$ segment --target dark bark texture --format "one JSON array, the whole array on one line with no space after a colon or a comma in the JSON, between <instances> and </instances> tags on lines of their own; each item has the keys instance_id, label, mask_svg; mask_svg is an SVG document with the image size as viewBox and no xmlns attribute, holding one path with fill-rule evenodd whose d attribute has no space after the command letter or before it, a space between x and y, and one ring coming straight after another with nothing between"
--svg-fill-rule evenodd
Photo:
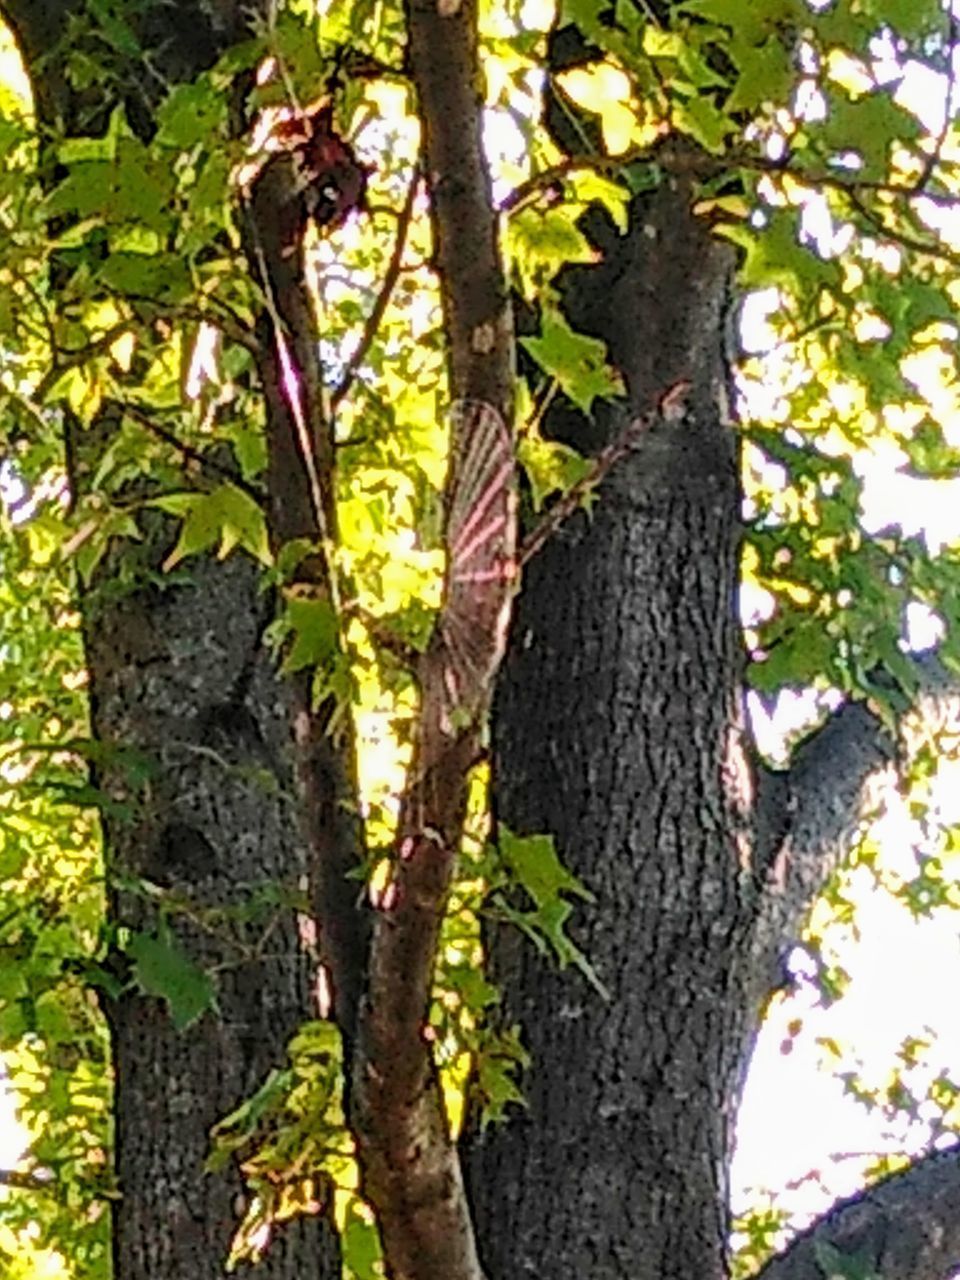
<instances>
[{"instance_id":1,"label":"dark bark texture","mask_svg":"<svg viewBox=\"0 0 960 1280\"><path fill-rule=\"evenodd\" d=\"M783 1254L771 1260L758 1275L758 1280L819 1280L829 1274L902 1280L939 1280L955 1274L960 1261L960 1148L932 1153L909 1168L888 1177L870 1189L839 1204L794 1241Z\"/></svg>"},{"instance_id":2,"label":"dark bark texture","mask_svg":"<svg viewBox=\"0 0 960 1280\"><path fill-rule=\"evenodd\" d=\"M236 556L224 564L191 561L188 581L167 587L160 578L115 595L104 582L100 602L87 600L86 628L94 728L102 743L138 748L148 760L145 782L136 790L108 763L100 784L138 808L136 820L105 822L111 873L143 877L163 887L185 910L171 912L175 936L194 963L219 973L217 1007L182 1032L176 1030L162 1001L132 992L104 1004L111 1028L116 1078L115 1166L122 1197L114 1216L115 1274L125 1280L221 1276L244 1202L239 1173L204 1175L210 1128L254 1090L271 1068L284 1064L286 1043L312 1008L313 965L291 908L266 907L259 915L244 909L253 888L271 880L286 886L291 898L308 875L307 856L296 825L287 710L258 631L257 571ZM325 1220L313 1216L279 1231L258 1273L281 1280L339 1274L335 1240ZM156 904L136 891L113 894L113 919L129 927L149 931L156 927ZM169 536L156 529L155 552L169 550Z\"/></svg>"},{"instance_id":3,"label":"dark bark texture","mask_svg":"<svg viewBox=\"0 0 960 1280\"><path fill-rule=\"evenodd\" d=\"M606 1002L581 978L553 972L517 936L505 931L491 937L496 977L505 985L506 1021L520 1021L536 1065L525 1086L529 1107L505 1129L473 1143L468 1164L483 1263L491 1280L515 1276L647 1280L724 1274L725 1172L746 1031L734 957L749 917L749 897L738 851L746 770L739 743L741 647L736 611L739 495L736 439L725 417L724 319L730 293L730 255L694 218L684 183L671 181L635 204L630 233L621 240L598 214L590 228L605 254L602 264L566 273L566 310L576 329L604 338L628 384L630 405L598 419L608 440L680 378L692 382L687 412L680 422L660 423L604 483L592 517L572 519L529 567L515 617L510 650L495 705L494 754L496 817L517 831L554 833L562 858L596 896L595 906L577 909L575 937L611 994ZM551 424L556 433L577 441L573 410L560 410Z\"/></svg>"},{"instance_id":4,"label":"dark bark texture","mask_svg":"<svg viewBox=\"0 0 960 1280\"><path fill-rule=\"evenodd\" d=\"M571 267L562 275L562 299L573 328L603 338L628 387L627 403L585 420L561 399L546 416L546 433L596 453L681 379L692 384L682 421L661 422L610 472L591 515L568 520L526 570L494 708L493 783L495 818L519 833L551 832L564 860L596 897L576 907L572 932L610 994L606 1001L578 975L556 973L515 931L490 926L487 937L507 1025L519 1021L533 1058L523 1109L502 1129L467 1136L465 1167L481 1258L488 1280L522 1276L567 1280L718 1280L727 1275L727 1176L740 1091L764 1002L779 982L779 959L795 940L812 901L842 856L894 747L890 736L866 705L849 703L797 750L791 768L779 773L757 765L744 721L743 659L738 612L740 488L736 436L728 411L732 257L693 213L694 191L684 173L697 169L682 148L659 156L663 175L656 190L635 199L623 238L597 210L583 224L601 252L597 265ZM956 1157L943 1155L845 1205L768 1268L770 1277L813 1277L823 1270L815 1241L829 1242L864 1273L913 1277L941 1275L959 1260L951 1229ZM551 66L572 66L590 52L568 27L551 39ZM917 709L932 720L955 695L932 668ZM547 120L560 145L575 151L583 140L548 93ZM897 1240L897 1216L921 1193L932 1207Z\"/></svg>"},{"instance_id":5,"label":"dark bark texture","mask_svg":"<svg viewBox=\"0 0 960 1280\"><path fill-rule=\"evenodd\" d=\"M94 589L82 601L90 678L92 732L106 750L97 772L101 787L133 806L134 817L104 819L113 925L154 932L160 896L117 884L143 878L162 888L172 934L193 962L218 975L217 1007L180 1032L161 1001L132 991L104 1003L111 1032L116 1085L115 1159L120 1195L114 1206L114 1274L121 1280L214 1280L225 1275L230 1242L245 1209L239 1172L204 1174L210 1128L249 1095L271 1068L284 1065L287 1041L304 1019L316 1015L315 956L302 937L293 905L250 910L250 892L267 881L294 894L304 889L314 869L299 824L295 793L300 757L292 732L299 690L280 687L261 641L266 616L256 567L240 555L221 563L195 556L170 577L160 569L175 532L168 521L145 519L145 543L115 548ZM40 125L69 134L97 132L119 102L141 137L152 133L154 108L168 85L197 75L241 34L253 8L240 15L230 0L132 6L123 14L150 58L150 72L134 57L82 92L71 86L64 71L72 2L18 3L5 6L33 77ZM338 1241L325 1213L276 1229L258 1274L276 1280L332 1280L340 1271ZM90 433L68 424L67 447L75 493L82 493L110 430L110 407ZM132 748L146 760L146 774L135 785L113 748ZM125 959L118 953L109 960L126 978ZM266 351L261 364L270 372L272 351Z\"/></svg>"}]
</instances>

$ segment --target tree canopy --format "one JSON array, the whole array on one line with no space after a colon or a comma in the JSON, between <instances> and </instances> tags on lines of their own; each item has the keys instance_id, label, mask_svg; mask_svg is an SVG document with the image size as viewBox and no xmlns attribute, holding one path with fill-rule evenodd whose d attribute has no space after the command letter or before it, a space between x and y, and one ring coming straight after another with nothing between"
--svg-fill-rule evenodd
<instances>
[{"instance_id":1,"label":"tree canopy","mask_svg":"<svg viewBox=\"0 0 960 1280\"><path fill-rule=\"evenodd\" d=\"M921 505L960 465L956 315L960 259L957 17L938 0L622 0L269 3L106 1L7 4L0 56L0 557L0 1045L30 1148L1 1178L0 1254L6 1274L105 1280L137 1233L133 1169L151 1181L149 1091L163 1092L166 1153L186 1105L169 1083L202 1069L199 1186L222 1186L236 1268L264 1257L277 1274L500 1278L535 1213L496 1240L493 1171L522 1168L511 1137L549 1112L548 1084L567 1068L538 1023L536 972L561 973L552 1021L630 1004L598 924L615 884L578 850L624 821L650 855L623 872L647 887L637 921L702 940L697 1000L732 1008L702 1213L718 1224L701 1257L720 1258L728 1226L721 1188L736 1097L758 1021L791 943L804 935L826 1000L843 993L828 929L852 918L851 858L920 916L957 907L956 835L937 813L933 777L953 745L960 603L958 546L923 536L923 511L896 506L867 519L881 468L915 482L893 493ZM843 1214L770 1263L770 1275L942 1275L959 1262L952 1225L937 1246L893 1248L906 1173L878 1191L888 1237L849 1235ZM893 770L926 837L911 875L892 874L864 830L877 778ZM912 1096L907 1051L881 1103L919 1111L939 1143L955 1129L957 1080L945 1073ZM810 720L777 760L761 759L748 714L803 690ZM623 1096L646 1088L680 1147L685 1084L659 1104L643 1054L623 1033ZM912 1169L930 1218L947 1219L956 1175L948 1152ZM727 1274L749 1274L767 1260L780 1220L757 1211ZM627 757L687 780L638 800ZM680 1044L660 970L663 1010L643 991L652 1038ZM273 1242L305 1218L331 1228L270 1264ZM598 1260L596 1276L644 1275L640 1237L628 1257ZM735 956L722 974L708 971L713 917ZM923 617L936 651L911 650L907 622ZM671 754L678 725L694 750L688 775ZM611 728L617 703L646 746ZM565 785L539 796L552 759Z\"/></svg>"}]
</instances>

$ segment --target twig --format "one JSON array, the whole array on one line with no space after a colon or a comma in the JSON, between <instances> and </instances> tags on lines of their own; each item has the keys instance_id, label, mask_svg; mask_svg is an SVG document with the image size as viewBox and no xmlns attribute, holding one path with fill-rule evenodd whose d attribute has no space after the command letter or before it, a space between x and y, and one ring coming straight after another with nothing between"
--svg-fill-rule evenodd
<instances>
[{"instance_id":1,"label":"twig","mask_svg":"<svg viewBox=\"0 0 960 1280\"><path fill-rule=\"evenodd\" d=\"M615 464L628 454L658 418L671 420L682 412L691 384L684 379L672 385L659 399L655 408L630 423L620 436L598 454L588 472L560 497L521 545L517 558L517 567L522 568L537 554L560 527L581 505L585 497L600 484Z\"/></svg>"},{"instance_id":2,"label":"twig","mask_svg":"<svg viewBox=\"0 0 960 1280\"><path fill-rule=\"evenodd\" d=\"M105 352L134 327L132 320L125 320L114 325L98 338L86 346L65 351L55 352L55 362L41 379L33 394L34 399L42 402L51 389L66 372Z\"/></svg>"},{"instance_id":3,"label":"twig","mask_svg":"<svg viewBox=\"0 0 960 1280\"><path fill-rule=\"evenodd\" d=\"M949 37L945 57L947 86L944 103L944 115L939 132L926 158L920 174L913 186L913 194L925 194L925 189L931 178L938 162L952 121L951 116L956 80L954 55L956 47L958 28L957 18L951 12L948 22Z\"/></svg>"},{"instance_id":4,"label":"twig","mask_svg":"<svg viewBox=\"0 0 960 1280\"><path fill-rule=\"evenodd\" d=\"M419 169L415 168L408 188L404 205L399 216L393 252L385 274L381 288L365 324L359 344L347 364L339 383L331 395L330 412L332 417L350 389L371 345L382 320L401 271L401 264L420 180Z\"/></svg>"},{"instance_id":5,"label":"twig","mask_svg":"<svg viewBox=\"0 0 960 1280\"><path fill-rule=\"evenodd\" d=\"M548 190L578 170L588 170L616 175L626 166L638 160L649 160L653 158L648 150L636 150L614 157L588 153L572 155L525 180L505 196L498 207L500 213L512 213L544 191Z\"/></svg>"},{"instance_id":6,"label":"twig","mask_svg":"<svg viewBox=\"0 0 960 1280\"><path fill-rule=\"evenodd\" d=\"M151 308L156 320L187 321L210 325L220 330L224 336L242 347L254 356L258 356L260 348L257 338L238 312L229 304L212 293L207 298L211 311L199 306L184 304L170 306L146 295L129 295L138 306ZM210 314L214 306L218 309L216 314Z\"/></svg>"},{"instance_id":7,"label":"twig","mask_svg":"<svg viewBox=\"0 0 960 1280\"><path fill-rule=\"evenodd\" d=\"M264 501L263 494L230 467L219 462L213 457L181 440L172 432L161 426L136 406L125 402L119 402L118 406L123 414L127 415L147 431L176 450L185 458L195 463L204 469L215 473L225 478L252 498L261 507Z\"/></svg>"},{"instance_id":8,"label":"twig","mask_svg":"<svg viewBox=\"0 0 960 1280\"><path fill-rule=\"evenodd\" d=\"M11 274L14 280L24 288L31 298L40 313L51 351L55 360L58 349L55 326L49 308L32 281L15 268L11 268Z\"/></svg>"},{"instance_id":9,"label":"twig","mask_svg":"<svg viewBox=\"0 0 960 1280\"><path fill-rule=\"evenodd\" d=\"M369 635L381 649L389 653L403 665L412 670L416 669L418 661L421 656L420 652L390 628L384 622L355 602L344 605L345 613L357 617Z\"/></svg>"},{"instance_id":10,"label":"twig","mask_svg":"<svg viewBox=\"0 0 960 1280\"><path fill-rule=\"evenodd\" d=\"M867 206L856 192L848 190L847 195L853 207L869 224L874 230L891 241L906 249L944 261L960 269L960 252L955 251L944 245L934 244L888 226L882 217Z\"/></svg>"},{"instance_id":11,"label":"twig","mask_svg":"<svg viewBox=\"0 0 960 1280\"><path fill-rule=\"evenodd\" d=\"M43 1177L39 1175L15 1170L0 1169L0 1186L4 1186L23 1190L36 1191L48 1194L54 1194L56 1190L53 1176Z\"/></svg>"},{"instance_id":12,"label":"twig","mask_svg":"<svg viewBox=\"0 0 960 1280\"><path fill-rule=\"evenodd\" d=\"M637 162L657 163L671 173L682 171L701 178L717 177L730 170L740 168L773 177L784 176L813 187L825 187L843 192L869 192L905 197L921 195L936 204L952 209L960 203L960 197L925 190L939 157L939 146L930 156L921 176L909 183L848 177L825 170L811 171L784 161L742 151L733 151L725 156L714 156L692 150L677 151L661 140L649 148L632 149L618 156L608 156L585 153L572 155L521 183L500 202L500 213L512 213L538 195L579 170L586 170L616 176L626 167Z\"/></svg>"}]
</instances>

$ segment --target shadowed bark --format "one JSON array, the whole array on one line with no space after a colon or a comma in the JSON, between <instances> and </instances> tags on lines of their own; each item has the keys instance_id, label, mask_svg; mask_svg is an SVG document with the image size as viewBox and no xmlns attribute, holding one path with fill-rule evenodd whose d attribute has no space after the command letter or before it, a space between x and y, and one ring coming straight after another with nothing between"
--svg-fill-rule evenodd
<instances>
[{"instance_id":1,"label":"shadowed bark","mask_svg":"<svg viewBox=\"0 0 960 1280\"><path fill-rule=\"evenodd\" d=\"M600 411L590 423L561 399L546 416L546 433L594 454L681 378L693 383L685 419L660 425L610 474L590 515L573 518L533 561L525 576L493 712L493 790L496 818L520 833L552 832L564 862L596 896L576 908L572 933L611 995L606 1002L579 976L559 973L506 926L487 929L494 974L504 991L503 1020L520 1025L534 1062L524 1085L527 1104L503 1129L466 1137L466 1171L481 1255L489 1280L541 1275L556 1280L720 1280L728 1274L727 1176L740 1093L763 1004L780 982L782 956L796 939L810 905L845 852L895 751L890 735L865 704L847 705L796 751L791 769L777 773L758 766L746 725L738 608L740 487L735 428L727 416L732 257L691 211L693 192L665 152L660 187L633 202L628 233L620 238L604 214L593 209L582 222L603 260L564 271L560 290L572 327L603 339L628 388L628 405ZM926 1272L892 1242L898 1208L908 1209L915 1184L903 1183L876 1207L872 1198L822 1225L822 1238L859 1249L858 1222L877 1274L940 1276L940 1262L955 1261L950 1228L937 1235L932 1212L909 1238L925 1242ZM917 709L928 720L956 707L956 684L932 663ZM944 1159L928 1171L933 1204L952 1213L956 1165ZM568 27L551 41L553 66L576 63L583 45ZM817 1230L782 1274L813 1277ZM562 144L570 123L548 94L547 120Z\"/></svg>"},{"instance_id":2,"label":"shadowed bark","mask_svg":"<svg viewBox=\"0 0 960 1280\"><path fill-rule=\"evenodd\" d=\"M940 1280L954 1274L960 1262L960 1146L930 1154L906 1170L892 1175L871 1188L840 1203L762 1269L757 1280L820 1280L826 1274L888 1277L892 1280Z\"/></svg>"},{"instance_id":3,"label":"shadowed bark","mask_svg":"<svg viewBox=\"0 0 960 1280\"><path fill-rule=\"evenodd\" d=\"M572 325L605 339L629 386L629 405L599 417L607 440L681 378L693 383L683 420L659 424L607 478L590 520L578 515L527 570L494 712L495 815L515 831L551 831L565 862L596 896L596 905L577 909L575 936L612 996L607 1003L581 979L552 972L518 936L502 930L490 937L495 975L505 986L505 1021L520 1021L535 1064L525 1086L529 1107L506 1127L472 1143L468 1165L483 1260L492 1280L514 1275L656 1278L723 1275L726 1231L725 1176L746 1031L737 951L750 927L752 881L743 864L744 796L751 779L740 745L739 683L742 657L736 610L739 546L737 448L724 408L723 320L729 294L730 254L692 218L689 191L671 182L634 206L631 233L622 240L598 219L592 228L606 253L602 266L566 272L564 295ZM566 407L547 426L565 439L575 439L575 416Z\"/></svg>"},{"instance_id":4,"label":"shadowed bark","mask_svg":"<svg viewBox=\"0 0 960 1280\"><path fill-rule=\"evenodd\" d=\"M171 579L160 568L172 545L173 525L156 517L144 520L145 543L114 547L106 571L81 601L90 674L92 731L105 748L97 779L104 789L134 805L134 819L104 819L113 926L153 933L159 929L158 902L166 905L171 933L193 963L218 975L217 1005L184 1031L177 1031L162 1001L129 990L104 1005L111 1031L115 1079L115 1165L120 1194L113 1206L114 1273L125 1280L225 1277L230 1242L246 1208L239 1171L205 1174L210 1127L252 1093L271 1068L284 1065L286 1043L304 1019L316 1015L315 957L302 940L292 902L317 872L301 834L296 787L303 750L292 741L298 689L280 687L261 639L267 615L258 570L245 558L192 557ZM99 132L118 104L141 137L151 135L156 104L169 85L197 74L245 32L232 4L147 4L124 15L150 59L150 71L134 56L82 92L70 84L64 68L71 49L69 15L82 7L67 3L21 4L6 5L33 81L41 126L70 135ZM277 1280L333 1280L340 1272L338 1240L325 1213L305 1216L272 1233L271 1245L257 1274ZM83 494L112 426L108 405L93 431L68 422L66 443L75 495ZM326 757L310 794L317 807L338 810ZM290 905L250 909L250 895L267 882L278 887ZM132 748L145 759L146 777L133 784L116 749ZM260 359L268 400L277 398L269 348ZM164 892L156 895L132 887L141 876ZM118 954L108 962L125 978L124 959ZM45 182L56 176L40 157Z\"/></svg>"}]
</instances>

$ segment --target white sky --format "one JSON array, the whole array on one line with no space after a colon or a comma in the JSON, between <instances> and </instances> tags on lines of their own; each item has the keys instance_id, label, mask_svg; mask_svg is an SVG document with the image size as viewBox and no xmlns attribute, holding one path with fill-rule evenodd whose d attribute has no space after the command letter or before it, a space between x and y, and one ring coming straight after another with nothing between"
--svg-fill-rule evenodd
<instances>
[{"instance_id":1,"label":"white sky","mask_svg":"<svg viewBox=\"0 0 960 1280\"><path fill-rule=\"evenodd\" d=\"M775 1205L790 1212L798 1229L827 1209L835 1199L855 1192L876 1154L920 1151L929 1136L925 1125L869 1109L846 1093L818 1039L831 1037L850 1051L842 1066L848 1069L860 1061L866 1082L881 1085L904 1038L923 1035L936 1042L910 1082L921 1086L941 1072L960 1079L960 914L945 909L918 921L864 870L853 875L857 932L838 951L851 980L843 997L827 1009L818 1006L815 986L801 981L790 995L775 997L756 1048L738 1121L738 1148L730 1179L735 1213L761 1204L760 1190L775 1193ZM960 479L934 482L904 474L905 454L888 444L858 458L856 468L863 481L862 520L869 532L897 522L907 534L922 533L932 551L960 540ZM878 829L881 866L907 879L916 873L915 851L923 841L898 793L892 791ZM934 133L940 128L946 103L946 78L910 67L897 95ZM759 709L753 720L761 749L776 756L782 736L810 722L814 701L809 695L786 693L771 719ZM960 822L960 764L943 764L933 798L945 823ZM757 352L769 348L771 332L763 323L774 299L758 293L748 304L744 315L747 346ZM907 618L908 641L913 648L926 648L938 638L939 620L915 605ZM805 230L824 244L835 236L824 205L812 202L805 215ZM940 423L949 442L960 437L960 423L953 412ZM798 1019L803 1025L792 1038L787 1027Z\"/></svg>"}]
</instances>

